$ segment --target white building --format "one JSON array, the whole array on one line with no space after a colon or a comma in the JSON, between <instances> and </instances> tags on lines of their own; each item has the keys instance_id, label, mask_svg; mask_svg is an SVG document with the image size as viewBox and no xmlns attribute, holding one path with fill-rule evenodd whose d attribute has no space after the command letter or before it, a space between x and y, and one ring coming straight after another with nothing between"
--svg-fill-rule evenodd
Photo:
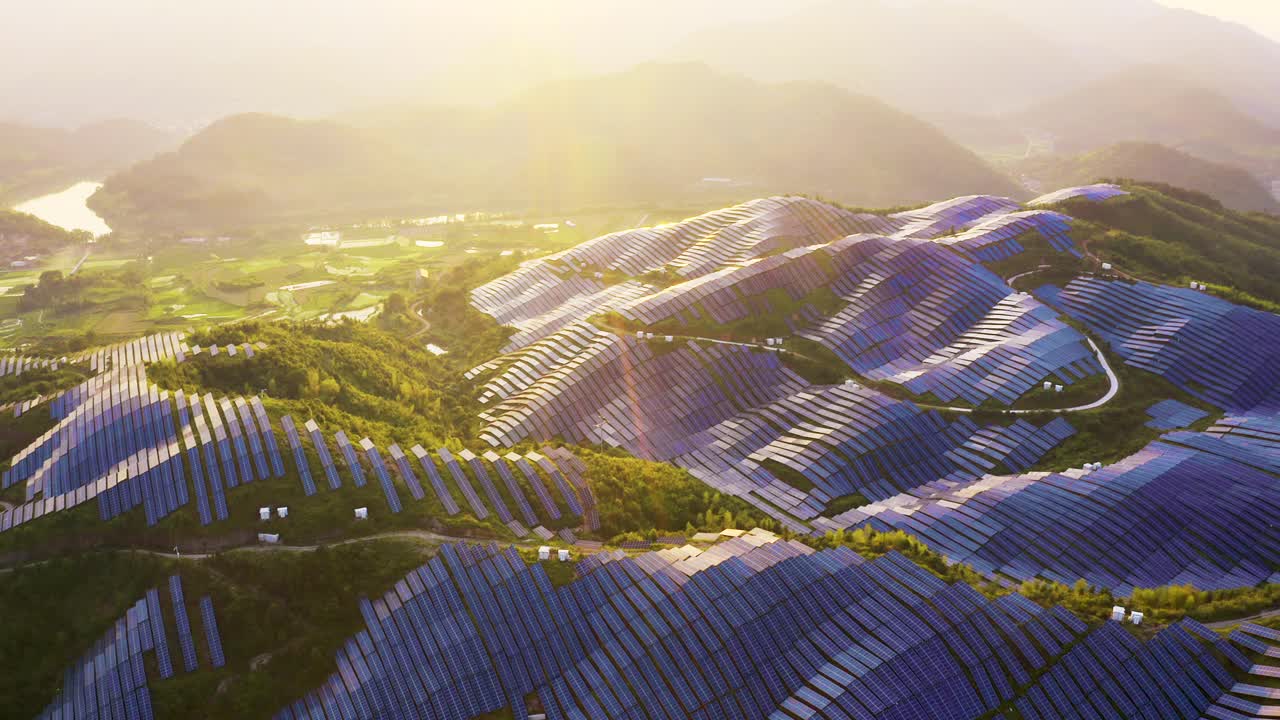
<instances>
[{"instance_id":1,"label":"white building","mask_svg":"<svg viewBox=\"0 0 1280 720\"><path fill-rule=\"evenodd\" d=\"M313 246L321 246L336 247L341 241L341 233L337 231L321 231L317 232L312 232L303 237L306 245Z\"/></svg>"}]
</instances>

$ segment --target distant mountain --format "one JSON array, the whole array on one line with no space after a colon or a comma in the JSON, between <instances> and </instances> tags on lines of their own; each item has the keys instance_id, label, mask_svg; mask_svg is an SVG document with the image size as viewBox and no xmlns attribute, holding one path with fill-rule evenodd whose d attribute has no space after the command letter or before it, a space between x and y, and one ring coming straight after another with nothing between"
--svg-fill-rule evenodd
<instances>
[{"instance_id":1,"label":"distant mountain","mask_svg":"<svg viewBox=\"0 0 1280 720\"><path fill-rule=\"evenodd\" d=\"M873 99L817 83L765 84L696 65L647 65L624 73L555 83L491 108L387 108L320 123L257 115L228 118L192 138L180 148L111 177L92 203L114 227L194 228L403 209L531 208L565 210L600 204L658 202L675 199L730 199L781 192L816 194L862 205L895 205L966 193L1018 194L1020 188L932 126Z\"/></svg>"},{"instance_id":2,"label":"distant mountain","mask_svg":"<svg viewBox=\"0 0 1280 720\"><path fill-rule=\"evenodd\" d=\"M168 133L138 122L121 119L92 124L73 130L68 130L0 122L0 205L16 203L34 196L58 190L79 180L99 180L114 172L176 144L176 138Z\"/></svg>"},{"instance_id":3,"label":"distant mountain","mask_svg":"<svg viewBox=\"0 0 1280 720\"><path fill-rule=\"evenodd\" d=\"M1173 68L1143 66L1118 73L1012 116L1012 121L1025 130L1053 137L1058 152L1073 153L1096 149L1116 142L1137 141L1160 143L1211 160L1238 165L1260 175L1280 174L1280 127L1271 127L1242 110L1230 99L1216 91L1186 80Z\"/></svg>"},{"instance_id":4,"label":"distant mountain","mask_svg":"<svg viewBox=\"0 0 1280 720\"><path fill-rule=\"evenodd\" d=\"M1081 72L1090 73L1093 63L1081 64L1057 32L1039 30L1023 22L1020 15L949 0L825 0L780 19L763 22L731 22L691 34L670 52L674 59L702 61L770 81L802 79L829 82L882 99L909 112L925 113L1010 110L1052 95L1075 83Z\"/></svg>"},{"instance_id":5,"label":"distant mountain","mask_svg":"<svg viewBox=\"0 0 1280 720\"><path fill-rule=\"evenodd\" d=\"M1082 185L1100 180L1121 178L1164 183L1205 193L1219 200L1228 208L1245 211L1257 211L1280 214L1280 204L1267 188L1253 176L1240 168L1201 159L1162 145L1150 143L1121 143L1076 156L1043 156L1031 158L1015 165L1019 173L1042 184L1046 188Z\"/></svg>"},{"instance_id":6,"label":"distant mountain","mask_svg":"<svg viewBox=\"0 0 1280 720\"><path fill-rule=\"evenodd\" d=\"M1247 120L1280 128L1280 74L1265 71L1280 66L1280 44L1237 24L1143 0L827 0L770 22L729 22L693 33L671 51L672 59L704 61L760 79L814 79L868 94L932 121L957 140L982 151L1003 154L1038 138L1036 121L1021 129L1026 120L1043 120L1062 110L1073 127L1061 128L1068 141L1085 135L1083 126L1092 122L1106 137L1069 148L1076 152L1120 141L1137 140L1178 144L1186 140L1220 140L1219 128ZM1179 133L1143 132L1161 128L1132 127L1125 109L1143 118L1152 113L1180 126ZM1093 101L1107 102L1117 111L1093 118ZM1228 143L1209 158L1223 160L1239 148ZM1143 65L1161 68L1166 77L1156 78Z\"/></svg>"},{"instance_id":7,"label":"distant mountain","mask_svg":"<svg viewBox=\"0 0 1280 720\"><path fill-rule=\"evenodd\" d=\"M670 52L674 59L704 61L762 79L808 79L826 81L875 96L907 111L928 116L944 113L1002 115L1070 91L1140 63L1168 66L1189 84L1207 86L1227 98L1244 112L1280 126L1280 93L1270 68L1280 66L1280 44L1242 26L1146 0L831 0L799 9L788 17L770 21L732 22L694 33Z\"/></svg>"}]
</instances>

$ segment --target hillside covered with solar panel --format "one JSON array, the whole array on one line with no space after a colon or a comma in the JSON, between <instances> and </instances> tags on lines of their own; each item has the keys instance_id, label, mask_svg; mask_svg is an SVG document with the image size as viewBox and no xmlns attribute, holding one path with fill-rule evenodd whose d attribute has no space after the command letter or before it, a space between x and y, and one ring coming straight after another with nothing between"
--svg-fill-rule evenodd
<instances>
[{"instance_id":1,"label":"hillside covered with solar panel","mask_svg":"<svg viewBox=\"0 0 1280 720\"><path fill-rule=\"evenodd\" d=\"M1266 217L1235 213L1196 193L1128 181L1058 189L1028 201L980 194L880 212L789 194L694 212L648 212L641 222L603 221L604 232L541 230L547 248L467 253L431 269L395 266L362 286L398 288L371 317L252 317L68 345L30 344L0 356L4 461L0 468L0 659L0 692L17 718L703 718L956 718L1265 718L1280 712L1280 346ZM6 660L47 646L27 667Z\"/></svg>"}]
</instances>

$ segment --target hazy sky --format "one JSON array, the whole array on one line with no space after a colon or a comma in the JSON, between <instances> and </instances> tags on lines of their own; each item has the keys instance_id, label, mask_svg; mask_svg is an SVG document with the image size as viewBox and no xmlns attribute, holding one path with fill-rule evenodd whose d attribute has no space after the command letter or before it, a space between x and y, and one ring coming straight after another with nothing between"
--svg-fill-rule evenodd
<instances>
[{"instance_id":1,"label":"hazy sky","mask_svg":"<svg viewBox=\"0 0 1280 720\"><path fill-rule=\"evenodd\" d=\"M1259 32L1280 41L1280 0L1160 0L1163 4L1173 7L1185 8L1247 25Z\"/></svg>"},{"instance_id":2,"label":"hazy sky","mask_svg":"<svg viewBox=\"0 0 1280 720\"><path fill-rule=\"evenodd\" d=\"M67 126L105 117L128 116L185 128L197 127L228 113L252 110L316 116L400 99L421 102L494 101L546 78L616 71L646 60L663 59L692 32L784 16L816 3L922 6L940 2L1004 8L1011 15L1059 27L1059 15L1073 10L1091 24L1099 13L1156 9L1154 0L642 0L178 0L53 0L31 2L0 0L0 118ZM1184 7L1243 23L1280 40L1280 0L1159 0L1167 5ZM1141 32L1141 24L1116 23L1121 32ZM1096 32L1097 43L1117 47L1112 36ZM767 57L768 43L742 51Z\"/></svg>"}]
</instances>

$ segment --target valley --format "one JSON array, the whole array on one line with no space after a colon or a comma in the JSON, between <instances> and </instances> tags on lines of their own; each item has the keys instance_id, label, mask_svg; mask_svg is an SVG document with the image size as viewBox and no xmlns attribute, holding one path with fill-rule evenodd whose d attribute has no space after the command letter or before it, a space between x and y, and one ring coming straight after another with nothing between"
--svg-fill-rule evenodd
<instances>
[{"instance_id":1,"label":"valley","mask_svg":"<svg viewBox=\"0 0 1280 720\"><path fill-rule=\"evenodd\" d=\"M1204 0L744 0L734 3L477 0L471 3L123 0L15 6L0 24L0 62L23 70L0 80L0 717L46 720L1096 720L1261 720L1280 716L1280 102L1267 69L1280 61L1280 14Z\"/></svg>"}]
</instances>

